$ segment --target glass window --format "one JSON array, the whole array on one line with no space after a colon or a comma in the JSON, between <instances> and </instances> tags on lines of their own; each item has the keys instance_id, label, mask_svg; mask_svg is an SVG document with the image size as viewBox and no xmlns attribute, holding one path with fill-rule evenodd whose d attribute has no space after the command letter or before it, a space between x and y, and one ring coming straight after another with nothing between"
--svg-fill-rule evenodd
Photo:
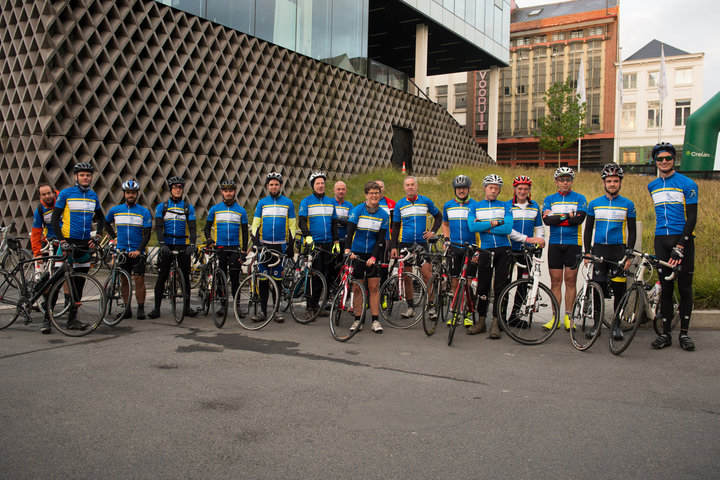
<instances>
[{"instance_id":1,"label":"glass window","mask_svg":"<svg viewBox=\"0 0 720 480\"><path fill-rule=\"evenodd\" d=\"M207 18L215 22L246 33L253 34L254 9L255 1L249 1L229 2L226 0L207 0Z\"/></svg>"},{"instance_id":2,"label":"glass window","mask_svg":"<svg viewBox=\"0 0 720 480\"><path fill-rule=\"evenodd\" d=\"M564 54L557 52L559 53L553 53L552 58L552 82L565 82L564 69Z\"/></svg>"},{"instance_id":3,"label":"glass window","mask_svg":"<svg viewBox=\"0 0 720 480\"><path fill-rule=\"evenodd\" d=\"M633 151L624 151L622 154L623 160L623 164L636 163L637 163L637 152Z\"/></svg>"},{"instance_id":4,"label":"glass window","mask_svg":"<svg viewBox=\"0 0 720 480\"><path fill-rule=\"evenodd\" d=\"M587 112L590 120L590 124L593 129L596 130L600 127L600 94L598 93L593 94L587 95Z\"/></svg>"},{"instance_id":5,"label":"glass window","mask_svg":"<svg viewBox=\"0 0 720 480\"><path fill-rule=\"evenodd\" d=\"M297 51L313 58L325 61L329 61L331 54L331 26L332 0L298 0Z\"/></svg>"},{"instance_id":6,"label":"glass window","mask_svg":"<svg viewBox=\"0 0 720 480\"><path fill-rule=\"evenodd\" d=\"M690 111L691 101L689 100L676 100L675 115L675 126L685 126L687 119L690 115Z\"/></svg>"},{"instance_id":7,"label":"glass window","mask_svg":"<svg viewBox=\"0 0 720 480\"><path fill-rule=\"evenodd\" d=\"M359 73L364 72L365 60L367 56L367 43L364 38L365 19L367 15L365 10L367 3L354 0L333 0L332 29L332 50L333 64L347 70Z\"/></svg>"},{"instance_id":8,"label":"glass window","mask_svg":"<svg viewBox=\"0 0 720 480\"><path fill-rule=\"evenodd\" d=\"M443 3L443 7L452 12L453 10L454 12L454 0L443 0L442 5Z\"/></svg>"},{"instance_id":9,"label":"glass window","mask_svg":"<svg viewBox=\"0 0 720 480\"><path fill-rule=\"evenodd\" d=\"M448 104L447 100L448 88L447 85L435 86L436 102L446 109L447 109Z\"/></svg>"},{"instance_id":10,"label":"glass window","mask_svg":"<svg viewBox=\"0 0 720 480\"><path fill-rule=\"evenodd\" d=\"M534 67L534 72L533 93L537 94L541 94L545 92L546 86L546 64L544 58L538 58L537 56L533 59Z\"/></svg>"},{"instance_id":11,"label":"glass window","mask_svg":"<svg viewBox=\"0 0 720 480\"><path fill-rule=\"evenodd\" d=\"M659 76L659 72L649 72L648 77L648 87L656 87L657 85L658 80Z\"/></svg>"},{"instance_id":12,"label":"glass window","mask_svg":"<svg viewBox=\"0 0 720 480\"><path fill-rule=\"evenodd\" d=\"M515 133L520 135L528 133L528 103L527 99L517 101L517 109L515 119Z\"/></svg>"},{"instance_id":13,"label":"glass window","mask_svg":"<svg viewBox=\"0 0 720 480\"><path fill-rule=\"evenodd\" d=\"M295 33L297 9L296 0L264 0L256 3L255 22L255 36L284 47L295 50Z\"/></svg>"},{"instance_id":14,"label":"glass window","mask_svg":"<svg viewBox=\"0 0 720 480\"><path fill-rule=\"evenodd\" d=\"M494 29L495 25L494 20L494 9L493 0L486 0L485 5L485 21L484 32L489 38L494 39L495 37L495 33ZM479 29L483 30L482 28Z\"/></svg>"},{"instance_id":15,"label":"glass window","mask_svg":"<svg viewBox=\"0 0 720 480\"><path fill-rule=\"evenodd\" d=\"M684 85L692 83L692 69L676 69L675 72L675 85Z\"/></svg>"},{"instance_id":16,"label":"glass window","mask_svg":"<svg viewBox=\"0 0 720 480\"><path fill-rule=\"evenodd\" d=\"M465 110L467 107L467 83L454 84L455 94L455 111L461 110Z\"/></svg>"},{"instance_id":17,"label":"glass window","mask_svg":"<svg viewBox=\"0 0 720 480\"><path fill-rule=\"evenodd\" d=\"M623 89L636 89L637 87L637 74L633 73L631 74L623 74Z\"/></svg>"},{"instance_id":18,"label":"glass window","mask_svg":"<svg viewBox=\"0 0 720 480\"><path fill-rule=\"evenodd\" d=\"M204 15L203 0L172 0L171 6L195 15L200 16Z\"/></svg>"},{"instance_id":19,"label":"glass window","mask_svg":"<svg viewBox=\"0 0 720 480\"><path fill-rule=\"evenodd\" d=\"M648 102L648 119L647 128L657 128L662 126L662 122L661 111L660 107L659 102Z\"/></svg>"},{"instance_id":20,"label":"glass window","mask_svg":"<svg viewBox=\"0 0 720 480\"><path fill-rule=\"evenodd\" d=\"M466 0L465 13L464 19L469 25L475 26L476 8L476 0Z\"/></svg>"},{"instance_id":21,"label":"glass window","mask_svg":"<svg viewBox=\"0 0 720 480\"><path fill-rule=\"evenodd\" d=\"M636 103L624 103L622 107L622 113L621 128L626 129L636 129Z\"/></svg>"},{"instance_id":22,"label":"glass window","mask_svg":"<svg viewBox=\"0 0 720 480\"><path fill-rule=\"evenodd\" d=\"M572 39L577 38L581 38L583 37L583 33L582 30L573 30L575 31L571 31L571 35L570 38Z\"/></svg>"},{"instance_id":23,"label":"glass window","mask_svg":"<svg viewBox=\"0 0 720 480\"><path fill-rule=\"evenodd\" d=\"M552 34L552 40L555 41L564 40L565 38L565 33L563 32L556 32Z\"/></svg>"}]
</instances>

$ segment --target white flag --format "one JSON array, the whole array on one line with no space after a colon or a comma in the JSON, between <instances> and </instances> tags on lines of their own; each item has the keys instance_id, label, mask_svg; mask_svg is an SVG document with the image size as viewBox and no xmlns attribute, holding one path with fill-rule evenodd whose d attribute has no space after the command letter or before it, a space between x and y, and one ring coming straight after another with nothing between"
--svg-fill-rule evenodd
<instances>
[{"instance_id":1,"label":"white flag","mask_svg":"<svg viewBox=\"0 0 720 480\"><path fill-rule=\"evenodd\" d=\"M666 72L665 67L664 46L665 45L661 44L661 59L659 76L658 83L658 91L659 99L662 109L662 104L668 95L667 86Z\"/></svg>"},{"instance_id":2,"label":"white flag","mask_svg":"<svg viewBox=\"0 0 720 480\"><path fill-rule=\"evenodd\" d=\"M579 97L579 104L586 103L586 90L585 79L584 64L582 56L581 58L577 82L577 87L576 92Z\"/></svg>"}]
</instances>

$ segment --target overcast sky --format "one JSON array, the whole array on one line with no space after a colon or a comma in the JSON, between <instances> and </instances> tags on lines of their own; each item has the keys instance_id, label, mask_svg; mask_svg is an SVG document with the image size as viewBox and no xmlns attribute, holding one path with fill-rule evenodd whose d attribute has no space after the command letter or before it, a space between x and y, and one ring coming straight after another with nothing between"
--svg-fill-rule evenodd
<instances>
[{"instance_id":1,"label":"overcast sky","mask_svg":"<svg viewBox=\"0 0 720 480\"><path fill-rule=\"evenodd\" d=\"M716 33L720 20L720 2L716 0L653 0L652 2L643 0L619 0L620 42L623 60L627 58L654 39L690 53L704 52L703 93L703 102L720 92L720 36ZM536 5L558 3L557 1L535 0L517 0L518 6L524 8Z\"/></svg>"}]
</instances>

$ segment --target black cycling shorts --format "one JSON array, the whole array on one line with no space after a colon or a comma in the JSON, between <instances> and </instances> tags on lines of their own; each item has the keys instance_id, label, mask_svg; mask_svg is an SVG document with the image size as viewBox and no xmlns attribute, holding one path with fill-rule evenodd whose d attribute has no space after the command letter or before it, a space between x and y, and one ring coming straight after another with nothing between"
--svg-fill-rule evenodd
<instances>
[{"instance_id":1,"label":"black cycling shorts","mask_svg":"<svg viewBox=\"0 0 720 480\"><path fill-rule=\"evenodd\" d=\"M577 261L577 255L582 254L582 246L576 245L550 244L548 248L548 265L549 269L563 269L563 267L573 267Z\"/></svg>"},{"instance_id":2,"label":"black cycling shorts","mask_svg":"<svg viewBox=\"0 0 720 480\"><path fill-rule=\"evenodd\" d=\"M605 259L617 262L624 257L625 245L621 244L595 244L592 248L593 255L605 258ZM622 270L616 266L605 263L595 263L593 273L593 280L598 281L606 281L622 277L621 281L625 281Z\"/></svg>"},{"instance_id":3,"label":"black cycling shorts","mask_svg":"<svg viewBox=\"0 0 720 480\"><path fill-rule=\"evenodd\" d=\"M353 252L358 258L354 260L354 264L353 277L359 280L375 278L380 278L380 269L379 267L380 263L376 258L376 263L369 267L366 266L366 261L372 257L373 253L363 253Z\"/></svg>"}]
</instances>

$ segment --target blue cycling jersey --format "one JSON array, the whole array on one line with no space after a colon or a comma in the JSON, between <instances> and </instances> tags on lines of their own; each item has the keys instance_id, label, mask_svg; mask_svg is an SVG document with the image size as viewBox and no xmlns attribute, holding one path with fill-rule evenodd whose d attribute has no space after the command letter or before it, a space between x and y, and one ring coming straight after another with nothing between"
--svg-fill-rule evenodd
<instances>
[{"instance_id":1,"label":"blue cycling jersey","mask_svg":"<svg viewBox=\"0 0 720 480\"><path fill-rule=\"evenodd\" d=\"M246 210L235 201L229 208L224 202L215 205L208 211L207 222L214 222L211 233L212 239L218 246L238 246L242 245L241 232L241 224L248 224L248 216Z\"/></svg>"},{"instance_id":2,"label":"blue cycling jersey","mask_svg":"<svg viewBox=\"0 0 720 480\"><path fill-rule=\"evenodd\" d=\"M450 235L449 241L462 244L470 244L476 242L476 235L470 231L467 220L470 210L470 208L475 201L469 197L466 202L460 203L457 199L453 199L445 203L443 207L443 221L448 223Z\"/></svg>"},{"instance_id":3,"label":"blue cycling jersey","mask_svg":"<svg viewBox=\"0 0 720 480\"><path fill-rule=\"evenodd\" d=\"M41 201L40 204L34 212L32 228L39 228L43 229L43 234L47 239L56 238L54 231L52 228L51 221L52 214L54 207L48 208Z\"/></svg>"},{"instance_id":4,"label":"blue cycling jersey","mask_svg":"<svg viewBox=\"0 0 720 480\"><path fill-rule=\"evenodd\" d=\"M188 221L196 220L194 207L183 200L179 202L174 202L171 198L167 202L159 204L156 209L155 218L163 218L164 234L163 243L170 245L185 245L188 231ZM188 209L188 214L186 219L185 210L186 205ZM163 211L166 207L166 211L163 217Z\"/></svg>"},{"instance_id":5,"label":"blue cycling jersey","mask_svg":"<svg viewBox=\"0 0 720 480\"><path fill-rule=\"evenodd\" d=\"M298 212L298 216L307 217L309 230L314 242L319 243L329 243L333 241L332 232L332 222L337 217L334 205L334 200L325 196L319 197L315 194L311 194L303 199L300 204Z\"/></svg>"},{"instance_id":6,"label":"blue cycling jersey","mask_svg":"<svg viewBox=\"0 0 720 480\"><path fill-rule=\"evenodd\" d=\"M143 228L152 227L152 219L151 212L146 208L136 204L131 207L124 203L110 209L106 217L106 222L115 224L117 232L117 248L126 252L137 251L142 243L143 233Z\"/></svg>"},{"instance_id":7,"label":"blue cycling jersey","mask_svg":"<svg viewBox=\"0 0 720 480\"><path fill-rule=\"evenodd\" d=\"M539 204L535 200L531 200L524 206L511 203L511 210L513 217L513 230L514 230L528 237L533 237L536 228L544 228ZM518 251L522 250L522 242L516 241L511 239L511 246L513 250Z\"/></svg>"},{"instance_id":8,"label":"blue cycling jersey","mask_svg":"<svg viewBox=\"0 0 720 480\"><path fill-rule=\"evenodd\" d=\"M349 216L350 211L353 209L353 205L349 201L345 200L341 203L337 202L337 200L333 197L333 204L335 207L336 214L338 219L343 219L347 220ZM338 235L341 240L345 238L347 233L346 227L338 227Z\"/></svg>"},{"instance_id":9,"label":"blue cycling jersey","mask_svg":"<svg viewBox=\"0 0 720 480\"><path fill-rule=\"evenodd\" d=\"M365 202L364 202L353 208L347 221L357 226L350 246L349 247L352 252L359 253L372 253L378 241L378 232L383 229L387 230L389 227L389 216L381 207L374 213L369 213Z\"/></svg>"},{"instance_id":10,"label":"blue cycling jersey","mask_svg":"<svg viewBox=\"0 0 720 480\"><path fill-rule=\"evenodd\" d=\"M395 204L393 222L400 222L399 242L404 243L424 243L427 241L423 238L424 232L428 230L427 221L427 215L437 215L439 211L432 201L428 197L422 196L417 196L412 202L405 196Z\"/></svg>"},{"instance_id":11,"label":"blue cycling jersey","mask_svg":"<svg viewBox=\"0 0 720 480\"><path fill-rule=\"evenodd\" d=\"M664 178L657 178L647 186L655 206L656 222L655 236L682 234L686 223L685 205L698 203L698 186L693 180L675 171L671 176Z\"/></svg>"},{"instance_id":12,"label":"blue cycling jersey","mask_svg":"<svg viewBox=\"0 0 720 480\"><path fill-rule=\"evenodd\" d=\"M92 189L84 193L77 185L61 190L54 207L62 210L61 223L61 231L64 238L78 240L85 240L89 239L91 235L92 223L94 214L101 211L101 206L97 195Z\"/></svg>"},{"instance_id":13,"label":"blue cycling jersey","mask_svg":"<svg viewBox=\"0 0 720 480\"><path fill-rule=\"evenodd\" d=\"M513 220L510 202L503 202L499 200L491 201L485 199L475 201L470 208L468 219L468 224L471 231L476 232L476 244L484 249L510 246L509 234L512 229ZM502 221L504 225L500 225L491 228L490 223L492 220Z\"/></svg>"},{"instance_id":14,"label":"blue cycling jersey","mask_svg":"<svg viewBox=\"0 0 720 480\"><path fill-rule=\"evenodd\" d=\"M260 235L261 242L271 244L285 244L288 234L289 224L289 220L296 218L294 205L290 199L280 194L276 199L269 195L259 201L255 209L254 218L261 218Z\"/></svg>"},{"instance_id":15,"label":"blue cycling jersey","mask_svg":"<svg viewBox=\"0 0 720 480\"><path fill-rule=\"evenodd\" d=\"M564 196L560 191L548 196L544 199L543 211L550 210L552 215L565 214L571 212L583 212L587 213L587 201L585 197L577 192L571 191ZM550 233L549 244L576 245L582 245L581 230L581 225L564 226L556 225L551 225L549 229Z\"/></svg>"},{"instance_id":16,"label":"blue cycling jersey","mask_svg":"<svg viewBox=\"0 0 720 480\"><path fill-rule=\"evenodd\" d=\"M606 194L593 200L589 203L587 215L591 217L595 217L594 232L594 244L602 244L615 245L620 244L625 245L627 241L626 232L627 219L636 217L636 211L633 202L626 198L621 196L611 199Z\"/></svg>"}]
</instances>

